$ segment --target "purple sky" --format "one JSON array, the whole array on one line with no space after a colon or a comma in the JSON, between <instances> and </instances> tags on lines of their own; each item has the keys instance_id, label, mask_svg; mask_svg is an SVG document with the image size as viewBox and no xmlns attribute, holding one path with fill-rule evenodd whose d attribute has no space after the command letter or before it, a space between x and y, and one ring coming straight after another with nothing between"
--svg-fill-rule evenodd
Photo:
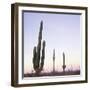
<instances>
[{"instance_id":1,"label":"purple sky","mask_svg":"<svg viewBox=\"0 0 90 90\"><path fill-rule=\"evenodd\" d=\"M46 42L45 60L44 71L51 71L52 69L53 61L52 63L53 53L53 49L55 49L56 59L55 58L56 64L55 69L61 71L62 69L62 53L64 52L66 57L66 61L67 69L70 69L68 68L73 67L73 69L75 69L79 68L80 64L81 51L81 47L80 40L81 42L80 29L80 15L64 14L45 13L25 12L24 12L24 72L31 72L33 69L32 61L33 47L37 45L39 29L40 27L40 23L42 19L43 21L43 37L42 37Z\"/></svg>"}]
</instances>

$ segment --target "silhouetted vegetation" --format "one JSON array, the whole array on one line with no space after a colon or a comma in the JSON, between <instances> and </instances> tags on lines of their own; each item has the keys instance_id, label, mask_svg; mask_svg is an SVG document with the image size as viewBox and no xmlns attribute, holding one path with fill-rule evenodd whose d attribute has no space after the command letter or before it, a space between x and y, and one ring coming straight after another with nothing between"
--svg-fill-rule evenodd
<instances>
[{"instance_id":1,"label":"silhouetted vegetation","mask_svg":"<svg viewBox=\"0 0 90 90\"><path fill-rule=\"evenodd\" d=\"M41 23L40 23L40 31L39 31L38 44L37 47L35 46L33 50L33 67L36 73L36 75L39 75L40 72L43 70L43 66L44 66L44 59L45 59L45 41L43 41L43 43L42 43L42 30L43 30L43 22L41 21ZM41 55L41 46L42 46L42 55ZM41 44L42 44L42 45Z\"/></svg>"},{"instance_id":2,"label":"silhouetted vegetation","mask_svg":"<svg viewBox=\"0 0 90 90\"><path fill-rule=\"evenodd\" d=\"M44 71L44 73L40 73L38 76L42 77L40 76L61 76L74 75L80 75L80 70L71 71L69 70L64 72L62 71L63 72L54 71L56 72L51 72L47 73L49 72L45 73ZM37 75L34 73L28 73L23 75L25 76L23 77L37 77Z\"/></svg>"}]
</instances>

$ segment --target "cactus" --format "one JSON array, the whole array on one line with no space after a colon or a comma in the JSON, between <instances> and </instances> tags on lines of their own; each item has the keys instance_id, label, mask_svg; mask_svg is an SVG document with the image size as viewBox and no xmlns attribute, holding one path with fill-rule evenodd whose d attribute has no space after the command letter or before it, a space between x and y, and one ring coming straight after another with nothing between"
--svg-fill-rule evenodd
<instances>
[{"instance_id":1,"label":"cactus","mask_svg":"<svg viewBox=\"0 0 90 90\"><path fill-rule=\"evenodd\" d=\"M63 51L63 62L62 69L63 67L63 72L65 72L66 65L65 64L65 53Z\"/></svg>"},{"instance_id":2,"label":"cactus","mask_svg":"<svg viewBox=\"0 0 90 90\"><path fill-rule=\"evenodd\" d=\"M37 47L35 46L33 50L33 67L36 73L36 74L39 74L43 70L43 66L44 66L44 59L45 59L45 41L43 41L43 43L42 43L42 30L43 30L43 22L41 21L41 23L40 23L40 31L39 31L38 44ZM41 46L42 46L42 52L41 52ZM42 56L41 56L42 53ZM42 44L42 45L41 44Z\"/></svg>"},{"instance_id":3,"label":"cactus","mask_svg":"<svg viewBox=\"0 0 90 90\"><path fill-rule=\"evenodd\" d=\"M53 51L53 74L55 71L55 48Z\"/></svg>"}]
</instances>

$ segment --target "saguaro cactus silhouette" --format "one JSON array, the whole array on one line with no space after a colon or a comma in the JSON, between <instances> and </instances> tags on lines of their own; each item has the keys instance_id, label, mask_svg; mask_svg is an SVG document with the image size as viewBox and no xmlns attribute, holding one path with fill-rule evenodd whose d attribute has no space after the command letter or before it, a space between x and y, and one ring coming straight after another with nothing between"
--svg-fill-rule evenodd
<instances>
[{"instance_id":1,"label":"saguaro cactus silhouette","mask_svg":"<svg viewBox=\"0 0 90 90\"><path fill-rule=\"evenodd\" d=\"M40 26L40 28L38 40L38 45L34 47L33 52L33 67L37 75L38 74L42 71L44 65L45 53L45 39L42 44L42 35L43 25L43 21L41 21ZM41 49L42 49L42 50L41 51Z\"/></svg>"},{"instance_id":2,"label":"saguaro cactus silhouette","mask_svg":"<svg viewBox=\"0 0 90 90\"><path fill-rule=\"evenodd\" d=\"M53 51L53 72L55 72L55 48Z\"/></svg>"},{"instance_id":3,"label":"saguaro cactus silhouette","mask_svg":"<svg viewBox=\"0 0 90 90\"><path fill-rule=\"evenodd\" d=\"M63 62L62 69L63 67L63 72L65 72L66 65L65 64L65 53L63 51Z\"/></svg>"}]
</instances>

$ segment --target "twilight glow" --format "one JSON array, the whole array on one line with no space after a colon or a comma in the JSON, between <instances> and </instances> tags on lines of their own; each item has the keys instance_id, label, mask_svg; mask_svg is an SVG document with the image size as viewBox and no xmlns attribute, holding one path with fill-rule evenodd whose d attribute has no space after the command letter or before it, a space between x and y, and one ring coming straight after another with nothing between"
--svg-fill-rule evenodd
<instances>
[{"instance_id":1,"label":"twilight glow","mask_svg":"<svg viewBox=\"0 0 90 90\"><path fill-rule=\"evenodd\" d=\"M58 71L62 71L63 58L62 54L64 51L65 55L65 58L66 70L70 70L71 69L75 70L80 69L81 63L81 43L80 26L80 15L68 14L60 14L48 13L28 12L24 12L24 31L24 73L30 73L34 70L33 67L32 61L33 55L33 47L37 45L39 29L40 29L40 25L41 19L43 22L43 28L42 35L42 39L46 41L45 55L45 59L43 72L51 72L53 69L53 49L55 49L55 70Z\"/></svg>"}]
</instances>

